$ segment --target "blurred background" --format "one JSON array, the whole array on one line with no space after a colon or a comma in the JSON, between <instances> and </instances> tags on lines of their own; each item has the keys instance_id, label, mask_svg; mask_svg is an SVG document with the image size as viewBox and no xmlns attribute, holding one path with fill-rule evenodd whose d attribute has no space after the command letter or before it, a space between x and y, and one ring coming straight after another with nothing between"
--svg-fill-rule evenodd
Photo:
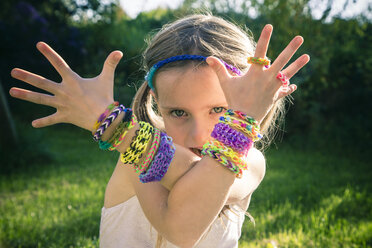
<instances>
[{"instance_id":1,"label":"blurred background","mask_svg":"<svg viewBox=\"0 0 372 248\"><path fill-rule=\"evenodd\" d=\"M39 41L45 41L61 55L75 72L84 77L93 77L99 74L106 56L113 50L123 50L124 56L116 71L115 82L115 99L129 106L137 88L146 73L141 68L141 54L146 46L145 41L165 24L188 14L210 12L251 30L256 42L265 23L275 26L267 57L276 58L294 36L303 35L305 42L291 61L306 52L312 59L291 81L299 87L287 103L288 112L284 124L279 124L276 139L266 151L267 169L266 177L253 198L249 210L256 219L256 228L246 220L240 244L244 247L372 247L372 229L371 164L369 156L372 146L372 24L372 4L367 0L250 0L186 0L160 1L75 0L25 1L3 0L0 5L0 125L0 173L0 247L98 247L98 237L100 210L103 204L104 188L113 170L117 155L99 151L88 133L70 125L62 124L42 129L33 129L30 121L53 113L54 109L20 101L9 96L9 89L14 86L34 90L36 89L10 77L11 68L21 68L59 82L60 76L34 46Z\"/></svg>"}]
</instances>

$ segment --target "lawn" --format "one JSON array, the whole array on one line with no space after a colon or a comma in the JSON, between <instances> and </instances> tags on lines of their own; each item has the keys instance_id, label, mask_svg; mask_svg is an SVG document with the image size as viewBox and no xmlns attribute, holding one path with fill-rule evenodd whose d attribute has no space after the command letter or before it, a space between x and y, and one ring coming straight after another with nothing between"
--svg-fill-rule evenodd
<instances>
[{"instance_id":1,"label":"lawn","mask_svg":"<svg viewBox=\"0 0 372 248\"><path fill-rule=\"evenodd\" d=\"M272 148L266 152L267 164L266 176L252 198L249 212L255 219L255 226L246 218L239 247L372 247L372 167L366 158L349 152L337 153L314 147L305 149L295 145L278 144L278 149ZM39 164L12 170L0 176L0 247L98 247L99 224L105 186L114 168L118 154L100 151L87 132L77 132L72 128L67 130L51 127L41 131L40 142L46 145L53 162Z\"/></svg>"}]
</instances>

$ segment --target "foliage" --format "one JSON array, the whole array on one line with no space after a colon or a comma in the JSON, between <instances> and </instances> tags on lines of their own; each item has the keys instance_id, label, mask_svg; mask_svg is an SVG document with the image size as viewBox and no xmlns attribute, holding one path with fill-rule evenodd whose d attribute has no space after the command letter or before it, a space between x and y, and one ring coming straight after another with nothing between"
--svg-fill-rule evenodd
<instances>
[{"instance_id":1,"label":"foliage","mask_svg":"<svg viewBox=\"0 0 372 248\"><path fill-rule=\"evenodd\" d=\"M185 0L182 6L176 10L160 9L140 14L134 19L130 19L115 0L102 2L95 0L80 1L66 0L40 1L33 0L23 1L13 1L5 0L0 9L0 34L3 38L0 42L0 75L6 92L11 86L34 88L9 77L11 68L18 67L40 74L57 82L61 80L48 62L35 48L36 42L40 40L47 41L66 60L73 70L85 77L91 77L98 74L107 55L112 51L117 49L123 51L124 57L116 70L115 85L115 98L128 106L131 102L137 86L142 80L145 73L141 68L141 54L146 46L145 39L149 37L164 24L191 13L198 13L208 9L213 13L251 30L257 40L261 30L266 23L273 23L274 31L267 56L274 60L295 35L303 35L305 42L292 61L305 52L311 56L311 62L290 81L298 85L298 89L293 95L295 104L291 106L289 100L285 139L294 140L298 136L307 138L317 136L317 143L336 144L340 147L353 145L362 148L372 143L371 115L372 75L371 22L364 14L347 20L336 16L328 22L328 9L320 20L314 19L308 6L309 0L298 1L270 0L261 1L193 0ZM28 111L24 111L26 103L8 98L13 113L19 120L29 122L38 117L50 114L53 110L31 104L27 105Z\"/></svg>"}]
</instances>

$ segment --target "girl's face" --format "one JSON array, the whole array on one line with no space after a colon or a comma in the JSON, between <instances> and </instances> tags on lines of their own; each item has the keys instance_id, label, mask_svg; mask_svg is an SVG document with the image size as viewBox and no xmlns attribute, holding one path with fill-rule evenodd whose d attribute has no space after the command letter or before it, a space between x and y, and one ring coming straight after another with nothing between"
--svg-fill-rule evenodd
<instances>
[{"instance_id":1,"label":"girl's face","mask_svg":"<svg viewBox=\"0 0 372 248\"><path fill-rule=\"evenodd\" d=\"M192 67L171 69L159 72L156 77L156 87L158 95L157 103L162 116L164 120L165 128L168 135L172 137L174 142L187 148L200 157L201 157L201 150L205 142L210 139L210 135L220 116L223 115L228 106L223 92L221 88L216 74L209 66L201 66L197 68Z\"/></svg>"}]
</instances>

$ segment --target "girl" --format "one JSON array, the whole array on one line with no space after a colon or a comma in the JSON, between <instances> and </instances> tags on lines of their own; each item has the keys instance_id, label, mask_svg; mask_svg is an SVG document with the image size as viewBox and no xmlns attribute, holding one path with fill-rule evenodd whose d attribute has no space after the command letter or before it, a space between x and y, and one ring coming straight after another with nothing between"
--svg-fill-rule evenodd
<instances>
[{"instance_id":1,"label":"girl","mask_svg":"<svg viewBox=\"0 0 372 248\"><path fill-rule=\"evenodd\" d=\"M62 77L62 83L56 83L42 77L20 69L13 69L11 73L13 77L52 93L48 95L12 87L10 94L14 97L39 104L51 106L57 109L56 114L32 121L32 125L38 128L60 123L71 123L92 132L102 148L116 149L121 155L106 189L100 228L100 246L105 247L152 247L164 244L170 247L237 247L244 219L252 194L265 175L265 160L261 152L251 146L251 141L260 139L259 132L266 138L270 137L271 127L283 107L284 98L296 90L296 85L289 85L289 79L310 60L308 55L303 55L281 72L304 40L300 35L293 39L271 66L265 57L272 31L272 25L265 25L256 47L252 38L236 26L220 18L209 15L191 15L165 26L153 37L144 53L144 68L147 72L146 78L133 100L132 111L113 104L113 83L115 68L122 56L121 51L114 51L106 59L101 74L94 78L85 79L73 72L62 58L45 43L39 42L36 47L50 62ZM238 150L239 141L246 145L236 160L223 157L222 149L228 149L227 142L233 147L230 155ZM229 136L222 145L221 150L210 142L212 136L216 139ZM236 124L259 131L257 136L247 135L246 129L239 129ZM146 177L151 169L157 176L150 179ZM162 173L155 169L162 165L164 169Z\"/></svg>"}]
</instances>

